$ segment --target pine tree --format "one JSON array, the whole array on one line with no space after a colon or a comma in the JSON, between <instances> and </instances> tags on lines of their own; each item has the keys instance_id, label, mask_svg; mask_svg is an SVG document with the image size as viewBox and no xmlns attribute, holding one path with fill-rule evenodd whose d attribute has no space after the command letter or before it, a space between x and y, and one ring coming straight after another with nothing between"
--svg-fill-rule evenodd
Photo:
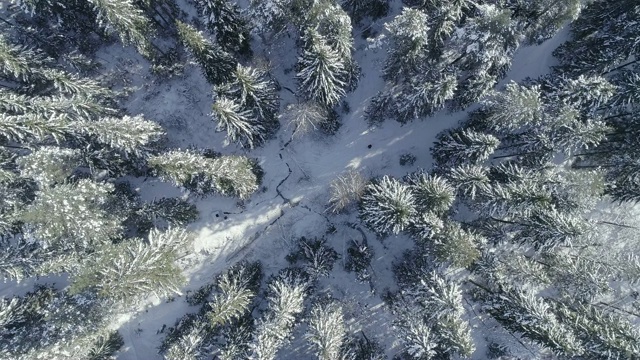
<instances>
[{"instance_id":1,"label":"pine tree","mask_svg":"<svg viewBox=\"0 0 640 360\"><path fill-rule=\"evenodd\" d=\"M0 35L0 69L4 75L10 76L16 79L25 81L32 77L34 72L33 67L42 61L38 55L38 54L31 50L11 44L5 37L4 35Z\"/></svg>"},{"instance_id":2,"label":"pine tree","mask_svg":"<svg viewBox=\"0 0 640 360\"><path fill-rule=\"evenodd\" d=\"M274 81L269 78L267 73L263 70L250 67L246 67L238 64L236 68L231 81L215 87L214 90L219 96L231 99L237 99L244 108L252 110L255 116L258 116L268 132L276 130L271 128L277 123L276 116L279 109L279 99Z\"/></svg>"},{"instance_id":3,"label":"pine tree","mask_svg":"<svg viewBox=\"0 0 640 360\"><path fill-rule=\"evenodd\" d=\"M528 43L540 43L550 38L568 22L571 22L577 19L583 7L591 1L578 0L562 1L547 0L537 1L526 0L514 2L512 9L514 16L518 18L522 25L522 29Z\"/></svg>"},{"instance_id":4,"label":"pine tree","mask_svg":"<svg viewBox=\"0 0 640 360\"><path fill-rule=\"evenodd\" d=\"M28 155L20 157L17 161L21 172L21 176L25 177L32 178L39 183L40 187L49 187L56 184L65 183L78 167L82 164L80 152L78 150L66 149L50 146L44 146Z\"/></svg>"},{"instance_id":5,"label":"pine tree","mask_svg":"<svg viewBox=\"0 0 640 360\"><path fill-rule=\"evenodd\" d=\"M626 64L632 64L636 62L629 59L638 52L637 41L639 30L633 24L640 19L640 6L632 0L624 0L615 2L594 1L582 11L581 16L571 24L571 40L560 46L553 54L561 61L558 68L561 72L579 75L583 74L598 75Z\"/></svg>"},{"instance_id":6,"label":"pine tree","mask_svg":"<svg viewBox=\"0 0 640 360\"><path fill-rule=\"evenodd\" d=\"M518 332L530 340L541 345L549 348L559 355L572 357L581 356L584 352L583 346L567 324L560 321L548 303L543 299L535 295L532 291L524 289L511 289L507 288L494 292L484 294L485 307L488 313L509 330Z\"/></svg>"},{"instance_id":7,"label":"pine tree","mask_svg":"<svg viewBox=\"0 0 640 360\"><path fill-rule=\"evenodd\" d=\"M42 188L36 195L35 201L27 207L21 217L37 240L47 246L54 246L63 249L85 248L106 243L120 236L122 229L119 216L108 211L108 207L112 199L113 185L96 183L89 180L81 180L74 184L63 184L50 188Z\"/></svg>"},{"instance_id":8,"label":"pine tree","mask_svg":"<svg viewBox=\"0 0 640 360\"><path fill-rule=\"evenodd\" d=\"M95 342L104 332L109 320L109 312L105 304L90 294L85 293L74 295L56 289L49 285L37 285L35 289L20 297L15 297L8 301L0 300L1 323L0 336L6 340L0 343L0 354L1 358L23 360L40 358L55 359L73 359L88 358Z\"/></svg>"},{"instance_id":9,"label":"pine tree","mask_svg":"<svg viewBox=\"0 0 640 360\"><path fill-rule=\"evenodd\" d=\"M180 288L184 280L180 270L175 263L179 248L189 245L190 235L181 229L170 229L164 232L154 230L150 232L146 242L139 239L134 239L114 245L106 245L101 248L84 263L79 273L75 278L71 288L71 292L79 292L85 289L94 289L99 296L126 303L133 301L139 296L149 294L154 294L160 297L166 296L176 293L180 294Z\"/></svg>"},{"instance_id":10,"label":"pine tree","mask_svg":"<svg viewBox=\"0 0 640 360\"><path fill-rule=\"evenodd\" d=\"M259 124L253 113L249 110L243 108L242 105L234 100L223 97L218 97L212 107L212 115L217 122L217 131L227 131L227 136L231 141L239 143L243 147L253 148L264 141L263 134L265 130L263 126Z\"/></svg>"},{"instance_id":11,"label":"pine tree","mask_svg":"<svg viewBox=\"0 0 640 360\"><path fill-rule=\"evenodd\" d=\"M125 116L121 119L115 118L104 118L99 121L85 121L72 123L75 131L89 135L97 141L107 145L114 149L122 151L126 153L140 155L149 151L152 144L160 140L164 135L164 131L159 125L152 121L144 119L141 114L133 117Z\"/></svg>"},{"instance_id":12,"label":"pine tree","mask_svg":"<svg viewBox=\"0 0 640 360\"><path fill-rule=\"evenodd\" d=\"M222 156L214 158L207 158L190 151L171 151L166 153L150 157L149 165L160 173L161 178L199 194L205 194L213 192L218 192L224 195L230 196L234 195L243 198L250 196L258 187L258 179L254 171L254 164L248 159L241 156Z\"/></svg>"},{"instance_id":13,"label":"pine tree","mask_svg":"<svg viewBox=\"0 0 640 360\"><path fill-rule=\"evenodd\" d=\"M487 189L489 184L489 179L487 175L488 171L486 167L475 165L462 165L452 169L450 173L447 175L449 180L465 198L475 199L478 194L488 190Z\"/></svg>"},{"instance_id":14,"label":"pine tree","mask_svg":"<svg viewBox=\"0 0 640 360\"><path fill-rule=\"evenodd\" d=\"M199 5L207 27L215 34L217 42L227 51L243 54L250 54L251 51L249 42L250 38L246 23L237 5L229 0L197 0Z\"/></svg>"},{"instance_id":15,"label":"pine tree","mask_svg":"<svg viewBox=\"0 0 640 360\"><path fill-rule=\"evenodd\" d=\"M206 315L212 326L215 326L230 322L246 313L251 302L255 296L255 292L250 288L251 274L247 272L248 267L242 267L238 272L228 271L219 278L217 285L219 292L214 295L213 299L209 304L210 309Z\"/></svg>"},{"instance_id":16,"label":"pine tree","mask_svg":"<svg viewBox=\"0 0 640 360\"><path fill-rule=\"evenodd\" d=\"M407 228L416 211L415 206L415 198L410 187L395 179L385 176L381 179L377 180L366 186L364 194L362 197L360 208L360 216L366 225L376 232L382 234L390 232L394 234L398 234Z\"/></svg>"},{"instance_id":17,"label":"pine tree","mask_svg":"<svg viewBox=\"0 0 640 360\"><path fill-rule=\"evenodd\" d=\"M480 252L478 248L486 241L482 236L476 233L463 229L458 222L451 221L446 221L442 229L433 237L434 251L437 260L443 263L449 263L452 267L466 268L470 267L480 256Z\"/></svg>"},{"instance_id":18,"label":"pine tree","mask_svg":"<svg viewBox=\"0 0 640 360\"><path fill-rule=\"evenodd\" d=\"M311 344L314 350L316 357L320 360L328 360L339 359L346 339L346 329L341 308L333 302L328 304L315 306L311 311L309 323L309 329L306 335L307 339Z\"/></svg>"},{"instance_id":19,"label":"pine tree","mask_svg":"<svg viewBox=\"0 0 640 360\"><path fill-rule=\"evenodd\" d=\"M152 35L153 31L150 21L138 7L130 0L88 0L93 4L98 15L98 21L101 26L108 29L114 28L124 45L133 44L143 56L150 56L152 51L151 44L148 38Z\"/></svg>"},{"instance_id":20,"label":"pine tree","mask_svg":"<svg viewBox=\"0 0 640 360\"><path fill-rule=\"evenodd\" d=\"M455 197L455 189L443 178L436 175L432 176L423 172L418 172L408 176L407 181L410 185L415 198L416 207L419 213L432 212L441 215L446 213L452 207Z\"/></svg>"},{"instance_id":21,"label":"pine tree","mask_svg":"<svg viewBox=\"0 0 640 360\"><path fill-rule=\"evenodd\" d=\"M289 104L282 115L283 121L287 122L289 126L293 128L292 133L292 138L298 138L326 127L330 126L329 122L331 118L329 110L323 106L310 101L293 104Z\"/></svg>"},{"instance_id":22,"label":"pine tree","mask_svg":"<svg viewBox=\"0 0 640 360\"><path fill-rule=\"evenodd\" d=\"M371 17L373 20L384 16L389 12L389 5L387 0L341 0L342 5L354 20L356 23L366 17Z\"/></svg>"},{"instance_id":23,"label":"pine tree","mask_svg":"<svg viewBox=\"0 0 640 360\"><path fill-rule=\"evenodd\" d=\"M195 60L201 67L208 82L215 86L232 80L233 71L236 66L234 59L219 46L211 42L199 31L192 26L177 20L176 24L179 38L192 54Z\"/></svg>"},{"instance_id":24,"label":"pine tree","mask_svg":"<svg viewBox=\"0 0 640 360\"><path fill-rule=\"evenodd\" d=\"M524 126L537 126L542 122L543 112L543 105L539 86L525 87L512 82L506 86L504 91L496 93L484 101L484 104L487 108L489 114L487 120L492 128L500 131L515 130Z\"/></svg>"},{"instance_id":25,"label":"pine tree","mask_svg":"<svg viewBox=\"0 0 640 360\"><path fill-rule=\"evenodd\" d=\"M418 9L414 9L405 7L400 15L399 15L391 22L385 25L386 30L390 33L391 37L389 55L383 70L383 76L388 80L394 80L401 83L403 80L421 72L424 65L427 65L427 54L429 43L428 15Z\"/></svg>"},{"instance_id":26,"label":"pine tree","mask_svg":"<svg viewBox=\"0 0 640 360\"><path fill-rule=\"evenodd\" d=\"M487 160L495 151L500 144L500 140L492 135L478 132L468 129L457 129L445 131L439 134L435 143L431 149L432 155L439 167L458 166L467 163L474 164L478 164Z\"/></svg>"},{"instance_id":27,"label":"pine tree","mask_svg":"<svg viewBox=\"0 0 640 360\"><path fill-rule=\"evenodd\" d=\"M271 293L268 298L268 308L266 313L258 322L252 343L250 344L251 352L250 359L265 360L275 360L278 350L287 343L287 339L296 323L296 316L302 312L304 308L304 301L308 285L307 280L300 275L293 272L284 272L269 285L269 288Z\"/></svg>"},{"instance_id":28,"label":"pine tree","mask_svg":"<svg viewBox=\"0 0 640 360\"><path fill-rule=\"evenodd\" d=\"M313 29L307 29L304 38L304 45L302 53L298 60L298 71L296 75L300 82L300 90L304 93L307 98L327 107L331 107L339 102L345 94L347 70L344 60L340 53L329 45L326 38Z\"/></svg>"},{"instance_id":29,"label":"pine tree","mask_svg":"<svg viewBox=\"0 0 640 360\"><path fill-rule=\"evenodd\" d=\"M405 83L393 88L391 95L394 99L394 106L397 111L396 120L405 123L410 120L433 115L437 111L442 109L447 101L453 98L457 85L457 80L455 75L445 70L436 69L422 72L415 75Z\"/></svg>"}]
</instances>

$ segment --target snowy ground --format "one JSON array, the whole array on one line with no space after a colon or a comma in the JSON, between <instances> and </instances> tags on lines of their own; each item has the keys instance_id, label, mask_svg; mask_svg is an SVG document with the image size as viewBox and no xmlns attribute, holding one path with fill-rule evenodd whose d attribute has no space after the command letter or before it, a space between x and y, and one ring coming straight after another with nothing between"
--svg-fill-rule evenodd
<instances>
[{"instance_id":1,"label":"snowy ground","mask_svg":"<svg viewBox=\"0 0 640 360\"><path fill-rule=\"evenodd\" d=\"M349 222L357 222L356 213L334 216L326 212L328 185L337 175L348 169L356 169L368 176L387 174L401 176L418 168L429 168L431 164L429 149L439 132L454 125L465 117L464 113L449 114L442 112L433 117L405 126L390 120L377 128L370 128L362 116L369 99L383 86L379 71L385 56L382 50L368 49L366 41L356 34L356 58L363 70L363 76L357 89L346 97L351 111L342 115L342 127L334 137L309 137L294 141L284 148L292 133L284 123L276 138L247 154L258 159L265 171L264 188L242 205L237 200L215 196L195 200L202 218L190 228L197 235L192 249L185 249L189 254L181 260L189 281L183 292L194 290L212 280L213 276L241 259L262 260L267 274L286 266L284 257L291 249L291 242L300 236L315 237L323 236L331 223L339 230L326 238L341 255L351 238L361 238L362 234L344 225ZM240 153L245 151L232 145L224 147L224 135L215 131L215 126L210 117L211 95L210 87L195 66L186 67L185 75L154 84L146 66L131 50L114 45L100 52L99 57L107 68L132 78L133 93L128 104L129 114L143 113L147 118L157 121L167 128L170 146L185 148L191 146L211 148L224 153ZM357 283L354 275L343 271L342 259L338 261L331 276L322 280L318 293L328 292L342 301L349 328L353 333L363 330L369 338L376 339L388 349L388 355L393 356L398 349L391 334L390 315L383 305L380 295L384 289L393 287L391 263L413 244L406 236L378 239L368 232L369 245L375 250L373 285ZM165 335L157 333L164 325L172 326L184 313L198 311L188 306L183 297L177 297L172 301L151 299L136 312L126 315L116 324L125 339L125 348L118 358L136 360L161 358L156 349ZM538 76L547 72L554 63L551 53L567 35L564 31L542 45L520 49L504 82ZM267 51L257 50L255 54L275 64L273 72L281 85L294 89L296 85L291 68L295 61L293 41L285 37ZM147 199L181 194L168 184L150 181L139 181L140 194ZM283 359L306 359L311 357L300 335L305 330L303 325L297 327L295 340L278 356ZM399 156L409 152L418 158L410 168L399 165ZM288 91L282 90L283 106L296 101ZM482 351L476 351L478 360L486 357Z\"/></svg>"}]
</instances>

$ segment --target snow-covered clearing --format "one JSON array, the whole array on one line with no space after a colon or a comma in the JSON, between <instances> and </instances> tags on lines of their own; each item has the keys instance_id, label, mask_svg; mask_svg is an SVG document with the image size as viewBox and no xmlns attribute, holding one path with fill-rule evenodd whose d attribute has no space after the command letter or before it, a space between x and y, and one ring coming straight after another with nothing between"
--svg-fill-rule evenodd
<instances>
[{"instance_id":1,"label":"snow-covered clearing","mask_svg":"<svg viewBox=\"0 0 640 360\"><path fill-rule=\"evenodd\" d=\"M192 249L184 249L188 255L181 259L189 283L182 292L192 291L211 281L213 276L241 259L262 261L268 274L286 266L284 257L291 249L292 241L301 236L320 237L325 235L330 225L335 225L337 232L326 236L330 244L342 255L350 239L362 238L361 233L344 224L358 222L356 212L335 216L326 212L329 183L339 174L349 169L358 170L368 177L386 174L401 176L418 168L429 168L431 164L429 149L436 135L465 117L465 113L440 112L436 116L405 126L390 120L379 127L370 128L362 116L368 101L383 85L379 70L386 54L381 50L368 49L366 40L356 31L356 58L364 73L357 89L346 97L351 111L342 114L342 126L335 136L327 137L315 136L294 140L285 147L291 136L291 130L284 123L275 139L268 141L263 147L247 152L249 156L257 158L265 171L263 189L242 204L235 199L213 196L202 199L193 199L201 213L201 219L190 227L196 236ZM232 145L224 146L224 134L215 132L215 125L209 115L211 103L211 89L196 66L186 67L184 75L154 85L143 61L132 50L115 45L101 51L99 57L106 67L134 79L130 85L135 89L128 103L129 114L140 114L159 122L168 130L169 146L185 148L191 146L210 148L223 153L238 153L246 151ZM342 260L338 260L331 275L321 281L316 294L328 293L342 301L349 328L353 333L363 331L368 337L381 342L391 357L395 352L389 314L380 297L385 288L394 287L391 263L413 244L405 235L378 240L372 233L365 232L374 253L372 286L358 283L354 274L344 272ZM159 333L163 325L170 326L186 312L195 312L198 308L190 308L182 296L171 300L151 299L137 311L123 316L115 325L125 338L125 346L119 358L137 360L160 358L156 350L165 334ZM517 54L507 78L500 84L545 74L554 63L551 53L567 35L566 30L541 45L521 49ZM265 51L254 47L255 54L274 64L273 74L282 86L283 107L297 100L285 88L296 89L293 67L297 55L293 40L285 37ZM148 199L179 194L176 189L164 183L135 179L142 197ZM310 358L306 343L300 335L305 331L303 325L297 327L293 343L280 353L279 358L290 359ZM415 155L418 160L411 166L400 166L398 157L405 152Z\"/></svg>"}]
</instances>

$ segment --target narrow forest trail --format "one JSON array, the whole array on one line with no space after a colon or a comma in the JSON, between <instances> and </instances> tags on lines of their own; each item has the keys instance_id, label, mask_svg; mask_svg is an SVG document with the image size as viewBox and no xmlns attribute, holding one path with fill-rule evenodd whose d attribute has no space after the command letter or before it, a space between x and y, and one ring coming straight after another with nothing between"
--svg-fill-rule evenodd
<instances>
[{"instance_id":1,"label":"narrow forest trail","mask_svg":"<svg viewBox=\"0 0 640 360\"><path fill-rule=\"evenodd\" d=\"M191 226L195 240L189 255L181 260L189 283L182 292L196 289L212 280L215 275L241 259L262 260L267 273L286 266L282 257L288 252L291 239L302 236L321 236L328 225L325 214L329 183L339 174L349 169L361 171L367 177L385 174L401 176L418 168L428 168L432 165L429 149L438 133L465 118L465 112L449 114L443 110L432 117L403 126L392 120L372 129L363 118L364 111L369 101L383 85L379 70L385 57L383 50L367 49L366 40L356 38L356 57L364 75L355 91L346 96L351 111L342 116L342 126L336 136L324 137L310 136L302 141L294 140L284 148L292 133L284 123L277 136L262 147L248 152L249 156L256 157L266 171L263 183L264 188L239 207L235 199L212 196L196 201L202 219ZM189 67L190 73L163 86L151 97L133 94L129 109L130 113L171 114L168 119L178 119L174 125L178 132L170 135L172 142L181 146L206 145L222 152L239 151L232 146L228 148L214 148L222 142L222 135L214 132L212 122L206 112L211 97L197 67ZM119 328L125 338L125 345L118 358L132 360L161 359L156 350L165 334L159 333L163 325L170 326L185 313L198 311L179 297L175 301L163 302L156 298L149 299L145 306L128 316L123 316L114 327ZM340 279L334 279L332 285L354 304L351 330L370 328L382 339L389 329L388 314L381 316L381 301L377 295L372 295L366 285L346 289L340 285ZM551 53L568 35L564 29L553 38L537 46L521 48L516 55L511 69L500 85L512 80L516 81L545 74L555 62ZM378 288L382 289L393 281L388 264L406 248L400 245L385 253L379 251ZM295 61L292 40L269 50L272 60ZM162 197L168 189L161 183L140 183L140 192L147 198ZM289 66L285 63L274 72L278 81L284 87L295 89L294 72L284 71ZM405 153L416 155L417 160L412 167L400 167L399 156ZM358 222L355 213L334 218L336 222ZM288 358L301 360L300 343L291 345L293 351ZM284 89L281 93L286 104L295 100ZM371 311L376 312L376 322L369 321ZM337 246L343 247L345 239L338 239ZM345 230L340 236L355 236ZM390 350L395 344L386 344Z\"/></svg>"}]
</instances>

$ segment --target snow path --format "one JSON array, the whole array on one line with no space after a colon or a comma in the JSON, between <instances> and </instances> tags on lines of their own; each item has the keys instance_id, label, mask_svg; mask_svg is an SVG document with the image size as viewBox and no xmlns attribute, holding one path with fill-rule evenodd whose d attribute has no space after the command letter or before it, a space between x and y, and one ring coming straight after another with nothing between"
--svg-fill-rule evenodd
<instances>
[{"instance_id":1,"label":"snow path","mask_svg":"<svg viewBox=\"0 0 640 360\"><path fill-rule=\"evenodd\" d=\"M193 248L184 250L190 254L180 260L189 281L183 292L196 289L212 280L214 276L241 259L262 260L267 274L286 266L283 258L289 251L293 239L302 236L322 236L331 222L335 224L358 223L354 213L327 218L324 214L328 197L328 184L339 174L348 169L356 169L368 176L387 174L401 176L418 168L429 168L431 164L429 149L438 133L465 118L465 112L450 114L441 112L430 118L405 126L389 120L378 128L370 128L362 117L369 100L384 84L378 73L386 54L379 50L366 50L366 41L358 37L356 41L356 58L364 73L357 89L346 97L352 111L342 116L342 127L334 137L310 137L293 141L285 147L292 134L284 123L276 138L247 154L257 158L266 172L263 183L264 189L240 206L236 199L213 196L195 201L202 218L190 228L196 234ZM208 116L211 103L209 86L195 67L190 67L183 77L174 78L156 86L141 86L131 99L128 109L131 114L143 113L167 127L170 145L184 147L191 146L208 147L224 153L238 153L244 151L233 146L220 147L224 140L223 134L215 133L215 126ZM411 247L411 241L402 236L384 239L384 244L368 233L370 244L375 252L373 285L356 283L354 274L345 273L337 263L330 278L321 281L317 293L327 292L343 301L350 332L355 333L361 330L387 348L389 355L393 355L396 343L389 343L391 328L391 316L385 309L379 296L383 288L394 286L390 265L395 258ZM125 346L118 358L135 360L158 359L157 349L164 335L156 333L165 325L170 326L185 313L198 311L179 297L169 303L152 297L136 312L122 318L112 327L119 328L125 339ZM554 60L550 53L567 37L566 29L552 39L538 46L523 48L516 54L511 71L501 85L510 80L520 81L528 76L534 77L547 73ZM281 85L295 90L296 85L291 68L295 61L293 41L285 37L279 45L272 48L267 56L279 66L273 70ZM339 226L337 233L328 237L330 244L340 253L344 253L349 239L361 239L361 233L347 226ZM176 196L175 189L162 183L149 181L137 184L144 198ZM306 327L298 326L294 342L277 358L288 359L310 358L301 335ZM408 152L414 154L418 161L411 167L399 166L399 155ZM103 57L110 56L118 65L119 50L111 48ZM289 92L282 90L283 104L295 102Z\"/></svg>"}]
</instances>

